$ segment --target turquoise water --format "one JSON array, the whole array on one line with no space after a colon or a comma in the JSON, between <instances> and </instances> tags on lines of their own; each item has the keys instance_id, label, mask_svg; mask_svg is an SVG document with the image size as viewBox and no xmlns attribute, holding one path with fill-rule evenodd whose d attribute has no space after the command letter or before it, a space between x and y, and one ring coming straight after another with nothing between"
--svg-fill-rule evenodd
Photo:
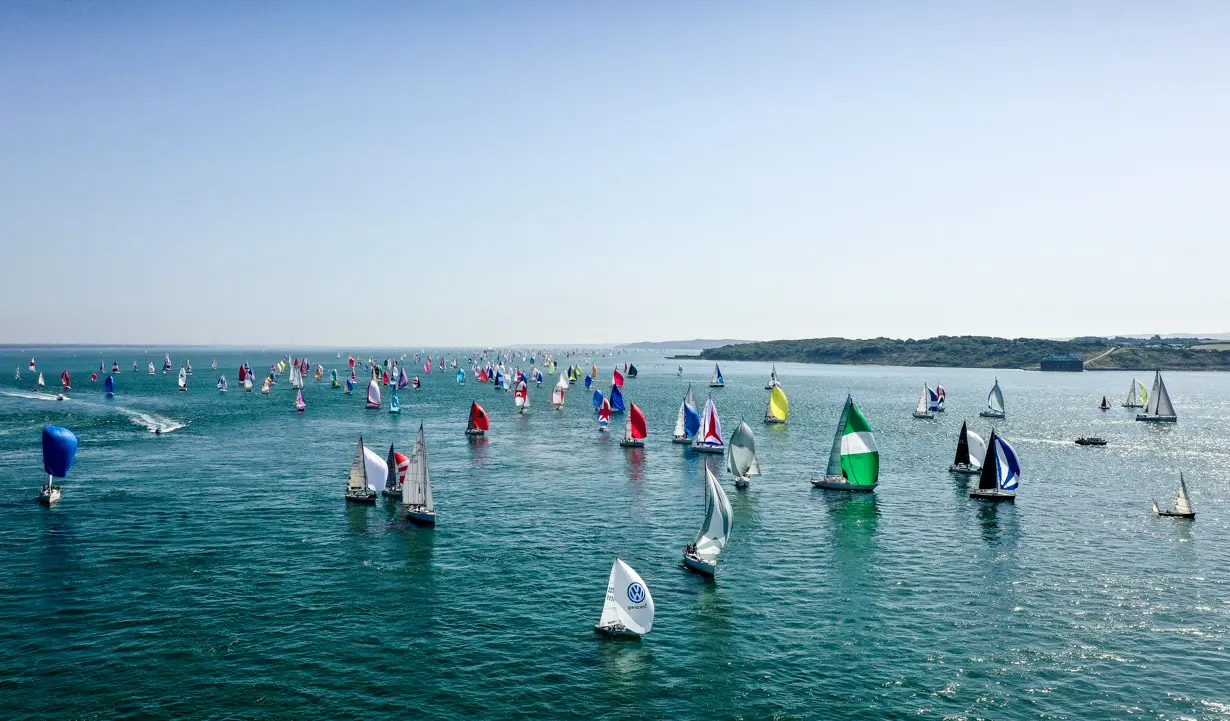
<instances>
[{"instance_id":1,"label":"turquoise water","mask_svg":"<svg viewBox=\"0 0 1230 721\"><path fill-rule=\"evenodd\" d=\"M268 397L236 391L234 373L241 360L267 369L272 352L191 349L190 392L177 393L174 375L132 373L133 350L0 351L0 695L8 718L395 718L418 712L434 718L864 719L869 718L1230 719L1230 527L1227 523L1230 375L1168 373L1165 379L1181 419L1174 428L1140 424L1119 404L1133 374L777 365L792 406L787 427L763 426L767 366L724 364L728 386L714 393L727 433L744 417L754 429L764 475L742 492L721 474L736 517L716 583L682 569L679 549L695 535L703 510L703 460L668 442L676 410L688 380L703 403L711 365L686 360L684 380L661 355L628 355L642 371L624 390L648 415L651 437L643 452L620 449L617 434L598 435L587 393L571 392L562 414L550 409L548 382L535 391L533 412L517 417L510 395L435 371L419 392L403 391L403 415L364 411L362 399L309 380L306 415L295 415L285 381ZM376 449L411 446L420 421L425 424L439 516L434 530L407 525L390 502L361 508L342 501L344 480L359 433ZM996 426L1019 452L1024 472L1016 505L987 505L967 499L967 480L947 474L962 419L986 436L991 425L977 414L996 375L1007 396L1009 418ZM824 466L838 412L849 391L874 427L882 454L881 486L874 495L855 497L812 489L806 480ZM658 606L653 632L640 641L610 641L594 635L611 563L617 555L641 572ZM40 427L68 425L82 441L58 507L40 508ZM1199 516L1193 523L1152 517L1149 497L1170 503L1182 467ZM66 366L75 380L67 402L33 399L26 364L33 353L51 385ZM934 423L910 417L923 381L942 382L949 390L948 412ZM467 406L475 397L491 412L493 428L484 442L463 436ZM87 380L100 359L121 364L115 400ZM1107 448L1079 448L1071 440L1086 433L1108 437ZM218 371L227 373L232 392L221 396L212 387ZM334 351L308 357L341 368ZM1110 413L1095 408L1104 393L1116 404ZM138 359L160 362L162 348Z\"/></svg>"}]
</instances>

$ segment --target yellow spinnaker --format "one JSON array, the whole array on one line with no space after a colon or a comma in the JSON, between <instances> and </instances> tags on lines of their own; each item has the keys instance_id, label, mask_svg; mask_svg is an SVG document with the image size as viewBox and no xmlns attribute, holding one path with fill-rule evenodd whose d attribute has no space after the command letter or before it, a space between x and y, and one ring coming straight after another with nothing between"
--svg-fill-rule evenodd
<instances>
[{"instance_id":1,"label":"yellow spinnaker","mask_svg":"<svg viewBox=\"0 0 1230 721\"><path fill-rule=\"evenodd\" d=\"M773 416L780 420L786 420L788 412L788 400L781 386L773 386L770 397L769 408Z\"/></svg>"}]
</instances>

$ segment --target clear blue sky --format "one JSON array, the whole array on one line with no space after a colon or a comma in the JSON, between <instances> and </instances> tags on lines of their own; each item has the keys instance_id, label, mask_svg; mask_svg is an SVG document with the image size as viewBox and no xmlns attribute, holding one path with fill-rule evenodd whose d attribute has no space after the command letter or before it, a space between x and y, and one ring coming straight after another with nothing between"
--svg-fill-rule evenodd
<instances>
[{"instance_id":1,"label":"clear blue sky","mask_svg":"<svg viewBox=\"0 0 1230 721\"><path fill-rule=\"evenodd\" d=\"M15 2L0 4L0 341L376 345L564 343L703 337L926 336L957 333L1055 337L1084 333L1230 331L1230 3L443 2L439 3Z\"/></svg>"}]
</instances>

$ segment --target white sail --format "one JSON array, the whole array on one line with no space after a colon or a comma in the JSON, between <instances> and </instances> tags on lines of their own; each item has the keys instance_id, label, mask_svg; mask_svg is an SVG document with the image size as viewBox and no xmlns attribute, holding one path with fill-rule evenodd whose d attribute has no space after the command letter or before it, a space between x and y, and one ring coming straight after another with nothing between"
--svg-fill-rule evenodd
<instances>
[{"instance_id":1,"label":"white sail","mask_svg":"<svg viewBox=\"0 0 1230 721\"><path fill-rule=\"evenodd\" d=\"M365 449L363 444L362 437L360 437L348 476L347 489L350 492L362 491L367 485L365 458Z\"/></svg>"},{"instance_id":2,"label":"white sail","mask_svg":"<svg viewBox=\"0 0 1230 721\"><path fill-rule=\"evenodd\" d=\"M706 465L707 494L706 499L706 515L695 541L695 552L701 558L711 563L715 562L726 543L733 524L733 512L727 497L708 466Z\"/></svg>"},{"instance_id":3,"label":"white sail","mask_svg":"<svg viewBox=\"0 0 1230 721\"><path fill-rule=\"evenodd\" d=\"M685 415L686 395L685 399L681 401L678 411L676 423L673 432L674 437L681 438L686 434Z\"/></svg>"},{"instance_id":4,"label":"white sail","mask_svg":"<svg viewBox=\"0 0 1230 721\"><path fill-rule=\"evenodd\" d=\"M186 380L187 376L185 367L181 367L178 378L178 385L181 389L186 387Z\"/></svg>"},{"instance_id":5,"label":"white sail","mask_svg":"<svg viewBox=\"0 0 1230 721\"><path fill-rule=\"evenodd\" d=\"M1165 385L1159 370L1156 376L1151 398L1149 400L1149 407L1146 411L1151 415L1156 415L1162 417L1168 417L1175 416L1175 410L1170 399Z\"/></svg>"},{"instance_id":6,"label":"white sail","mask_svg":"<svg viewBox=\"0 0 1230 721\"><path fill-rule=\"evenodd\" d=\"M989 410L998 413L1004 413L1004 400L997 378L988 396L987 403Z\"/></svg>"},{"instance_id":7,"label":"white sail","mask_svg":"<svg viewBox=\"0 0 1230 721\"><path fill-rule=\"evenodd\" d=\"M598 626L607 626L614 623L620 623L630 631L639 635L643 635L651 631L654 615L654 603L647 585L637 572L617 557L614 563L609 578L605 601L601 617Z\"/></svg>"},{"instance_id":8,"label":"white sail","mask_svg":"<svg viewBox=\"0 0 1230 721\"><path fill-rule=\"evenodd\" d=\"M928 413L928 389L924 384L924 387L916 408L915 413L920 415Z\"/></svg>"},{"instance_id":9,"label":"white sail","mask_svg":"<svg viewBox=\"0 0 1230 721\"><path fill-rule=\"evenodd\" d=\"M756 475L761 475L755 451L754 439L751 428L745 422L741 422L732 435L729 443L728 470L738 478L745 478Z\"/></svg>"},{"instance_id":10,"label":"white sail","mask_svg":"<svg viewBox=\"0 0 1230 721\"><path fill-rule=\"evenodd\" d=\"M423 427L420 425L414 451L409 460L409 465L402 488L402 503L408 505L423 505L427 511L434 512L434 505L424 437Z\"/></svg>"},{"instance_id":11,"label":"white sail","mask_svg":"<svg viewBox=\"0 0 1230 721\"><path fill-rule=\"evenodd\" d=\"M975 468L981 468L983 460L986 454L986 443L984 439L974 432L967 429L966 433L969 452L969 465Z\"/></svg>"},{"instance_id":12,"label":"white sail","mask_svg":"<svg viewBox=\"0 0 1230 721\"><path fill-rule=\"evenodd\" d=\"M384 459L370 449L365 447L363 449L365 472L364 482L366 490L373 491L377 490L376 485L383 482L387 475L388 471L388 467Z\"/></svg>"},{"instance_id":13,"label":"white sail","mask_svg":"<svg viewBox=\"0 0 1230 721\"><path fill-rule=\"evenodd\" d=\"M41 388L45 386L45 382L44 377L42 372L39 372L37 380L37 386Z\"/></svg>"},{"instance_id":14,"label":"white sail","mask_svg":"<svg viewBox=\"0 0 1230 721\"><path fill-rule=\"evenodd\" d=\"M1179 488L1175 506L1175 512L1181 514L1192 514L1193 512L1183 476L1181 471Z\"/></svg>"},{"instance_id":15,"label":"white sail","mask_svg":"<svg viewBox=\"0 0 1230 721\"><path fill-rule=\"evenodd\" d=\"M367 399L368 403L377 407L381 405L381 393L378 382L373 378L368 384Z\"/></svg>"}]
</instances>

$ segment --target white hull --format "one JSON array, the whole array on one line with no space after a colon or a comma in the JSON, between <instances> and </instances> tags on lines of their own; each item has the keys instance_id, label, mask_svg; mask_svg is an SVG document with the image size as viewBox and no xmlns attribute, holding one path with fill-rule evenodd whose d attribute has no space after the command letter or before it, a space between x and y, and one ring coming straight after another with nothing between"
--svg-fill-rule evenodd
<instances>
[{"instance_id":1,"label":"white hull","mask_svg":"<svg viewBox=\"0 0 1230 721\"><path fill-rule=\"evenodd\" d=\"M980 417L1001 419L1005 418L1005 413L995 411L985 410L979 413Z\"/></svg>"},{"instance_id":2,"label":"white hull","mask_svg":"<svg viewBox=\"0 0 1230 721\"><path fill-rule=\"evenodd\" d=\"M693 441L693 439L686 436L672 436L672 443L681 444L688 444L690 445Z\"/></svg>"},{"instance_id":3,"label":"white hull","mask_svg":"<svg viewBox=\"0 0 1230 721\"><path fill-rule=\"evenodd\" d=\"M691 446L691 450L695 452L702 453L721 454L725 452L725 445L694 445Z\"/></svg>"},{"instance_id":4,"label":"white hull","mask_svg":"<svg viewBox=\"0 0 1230 721\"><path fill-rule=\"evenodd\" d=\"M357 492L348 492L345 497L347 502L370 504L374 504L378 495L373 491L359 491Z\"/></svg>"},{"instance_id":5,"label":"white hull","mask_svg":"<svg viewBox=\"0 0 1230 721\"><path fill-rule=\"evenodd\" d=\"M61 489L57 486L44 486L40 491L39 498L39 502L45 505L50 505L61 499Z\"/></svg>"},{"instance_id":6,"label":"white hull","mask_svg":"<svg viewBox=\"0 0 1230 721\"><path fill-rule=\"evenodd\" d=\"M1134 420L1144 422L1173 423L1177 422L1177 416L1153 416L1142 414L1138 414Z\"/></svg>"},{"instance_id":7,"label":"white hull","mask_svg":"<svg viewBox=\"0 0 1230 721\"><path fill-rule=\"evenodd\" d=\"M687 567L704 575L711 577L715 575L716 569L716 562L711 563L706 561L695 554L685 552L683 556L684 563Z\"/></svg>"},{"instance_id":8,"label":"white hull","mask_svg":"<svg viewBox=\"0 0 1230 721\"><path fill-rule=\"evenodd\" d=\"M933 419L935 418L934 414L929 412L923 413L913 412L912 416L916 419Z\"/></svg>"},{"instance_id":9,"label":"white hull","mask_svg":"<svg viewBox=\"0 0 1230 721\"><path fill-rule=\"evenodd\" d=\"M414 522L429 525L435 525L436 521L436 515L434 511L428 511L422 506L408 506L406 511L407 518Z\"/></svg>"},{"instance_id":10,"label":"white hull","mask_svg":"<svg viewBox=\"0 0 1230 721\"><path fill-rule=\"evenodd\" d=\"M750 478L744 477L737 477L735 480L735 487L738 489L747 489L750 485Z\"/></svg>"},{"instance_id":11,"label":"white hull","mask_svg":"<svg viewBox=\"0 0 1230 721\"><path fill-rule=\"evenodd\" d=\"M977 475L981 473L981 469L967 464L954 464L949 467L949 472L952 473L970 475Z\"/></svg>"},{"instance_id":12,"label":"white hull","mask_svg":"<svg viewBox=\"0 0 1230 721\"><path fill-rule=\"evenodd\" d=\"M640 638L640 635L622 626L622 624L615 623L608 625L595 625L594 630L598 633L614 637L619 637Z\"/></svg>"}]
</instances>

